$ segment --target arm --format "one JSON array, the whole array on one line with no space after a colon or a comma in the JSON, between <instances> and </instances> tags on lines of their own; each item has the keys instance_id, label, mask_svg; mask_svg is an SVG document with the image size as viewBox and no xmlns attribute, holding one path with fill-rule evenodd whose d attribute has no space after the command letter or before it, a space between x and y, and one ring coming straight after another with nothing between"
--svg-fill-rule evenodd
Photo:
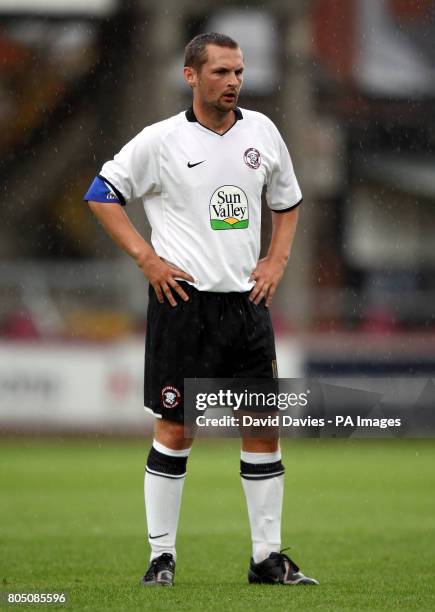
<instances>
[{"instance_id":1,"label":"arm","mask_svg":"<svg viewBox=\"0 0 435 612\"><path fill-rule=\"evenodd\" d=\"M121 206L116 203L105 203L89 201L89 207L101 223L109 236L129 255L133 258L154 289L160 303L164 302L163 292L172 306L177 306L171 291L171 287L186 302L189 298L174 278L180 278L194 282L193 278L183 271L163 261L138 232Z\"/></svg>"},{"instance_id":2,"label":"arm","mask_svg":"<svg viewBox=\"0 0 435 612\"><path fill-rule=\"evenodd\" d=\"M266 308L270 305L274 294L283 275L287 262L289 258L298 220L298 208L282 213L272 212L272 235L267 255L263 259L259 260L256 267L251 275L250 280L255 280L255 284L250 294L249 299L258 305L264 297L266 300Z\"/></svg>"}]
</instances>

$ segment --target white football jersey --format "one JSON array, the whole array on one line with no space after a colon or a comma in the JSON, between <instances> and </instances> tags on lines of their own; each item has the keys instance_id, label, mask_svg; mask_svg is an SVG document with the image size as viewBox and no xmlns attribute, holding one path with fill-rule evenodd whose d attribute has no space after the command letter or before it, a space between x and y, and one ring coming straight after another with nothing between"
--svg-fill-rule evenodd
<instances>
[{"instance_id":1,"label":"white football jersey","mask_svg":"<svg viewBox=\"0 0 435 612\"><path fill-rule=\"evenodd\" d=\"M287 148L275 125L263 114L248 110L236 109L237 122L222 136L199 123L191 109L147 127L128 143L114 158L103 165L100 175L120 193L127 203L131 198L141 198L152 229L151 242L157 254L190 274L195 280L194 286L199 290L216 292L249 291L254 283L248 279L256 265L260 253L261 197L263 186L267 188L266 196L269 207L275 211L284 211L296 206L302 199L301 193Z\"/></svg>"}]
</instances>

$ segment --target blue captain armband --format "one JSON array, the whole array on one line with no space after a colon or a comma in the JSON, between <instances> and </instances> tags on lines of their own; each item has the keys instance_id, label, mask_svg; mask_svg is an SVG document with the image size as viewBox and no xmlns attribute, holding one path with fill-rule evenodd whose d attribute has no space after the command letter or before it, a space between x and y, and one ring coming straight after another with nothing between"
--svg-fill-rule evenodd
<instances>
[{"instance_id":1,"label":"blue captain armband","mask_svg":"<svg viewBox=\"0 0 435 612\"><path fill-rule=\"evenodd\" d=\"M108 180L101 176L99 174L94 180L83 198L86 201L92 201L104 203L117 203L123 205L127 204L123 196Z\"/></svg>"}]
</instances>

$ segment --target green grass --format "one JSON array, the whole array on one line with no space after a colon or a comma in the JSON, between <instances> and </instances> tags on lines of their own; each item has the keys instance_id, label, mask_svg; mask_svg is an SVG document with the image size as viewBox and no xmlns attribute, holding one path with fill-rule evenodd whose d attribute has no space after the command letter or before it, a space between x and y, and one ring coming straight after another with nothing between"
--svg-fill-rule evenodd
<instances>
[{"instance_id":1,"label":"green grass","mask_svg":"<svg viewBox=\"0 0 435 612\"><path fill-rule=\"evenodd\" d=\"M238 472L238 444L234 441L200 441L192 452L186 483L179 531L176 585L173 589L144 589L137 586L148 560L142 497L143 470L149 442L101 440L1 440L0 463L0 547L2 591L68 591L72 610L85 610L252 611L317 610L435 610L434 586L435 516L435 443L431 441L397 440L379 441L313 440L283 441L283 457L287 470L282 542L305 572L319 578L321 587L247 586L246 578L250 542L245 504ZM41 610L55 607L26 605L9 609Z\"/></svg>"}]
</instances>

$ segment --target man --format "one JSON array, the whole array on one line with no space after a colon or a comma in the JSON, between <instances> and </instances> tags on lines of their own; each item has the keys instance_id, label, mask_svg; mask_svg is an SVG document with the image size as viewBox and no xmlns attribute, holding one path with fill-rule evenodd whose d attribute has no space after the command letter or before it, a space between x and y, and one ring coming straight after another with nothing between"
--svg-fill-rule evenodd
<instances>
[{"instance_id":1,"label":"man","mask_svg":"<svg viewBox=\"0 0 435 612\"><path fill-rule=\"evenodd\" d=\"M173 585L176 555L175 542L183 485L192 439L184 439L183 404L184 377L273 378L276 374L274 339L268 308L285 269L295 231L301 194L286 147L274 124L265 115L236 107L243 78L243 55L237 43L223 34L210 33L197 36L186 46L184 76L194 95L191 109L146 128L105 164L84 198L115 242L135 260L150 283L145 366L145 407L156 416L153 444L147 460L144 488L151 557L150 565L141 582L145 585ZM279 550L284 471L278 441L267 437L242 439L241 472L254 546L247 579L252 583L317 584L316 580L304 576L294 562ZM146 243L130 222L122 206L132 198L141 198L152 229L152 246ZM267 200L273 216L273 232L267 256L258 262L260 248L261 192L267 186Z\"/></svg>"}]
</instances>

